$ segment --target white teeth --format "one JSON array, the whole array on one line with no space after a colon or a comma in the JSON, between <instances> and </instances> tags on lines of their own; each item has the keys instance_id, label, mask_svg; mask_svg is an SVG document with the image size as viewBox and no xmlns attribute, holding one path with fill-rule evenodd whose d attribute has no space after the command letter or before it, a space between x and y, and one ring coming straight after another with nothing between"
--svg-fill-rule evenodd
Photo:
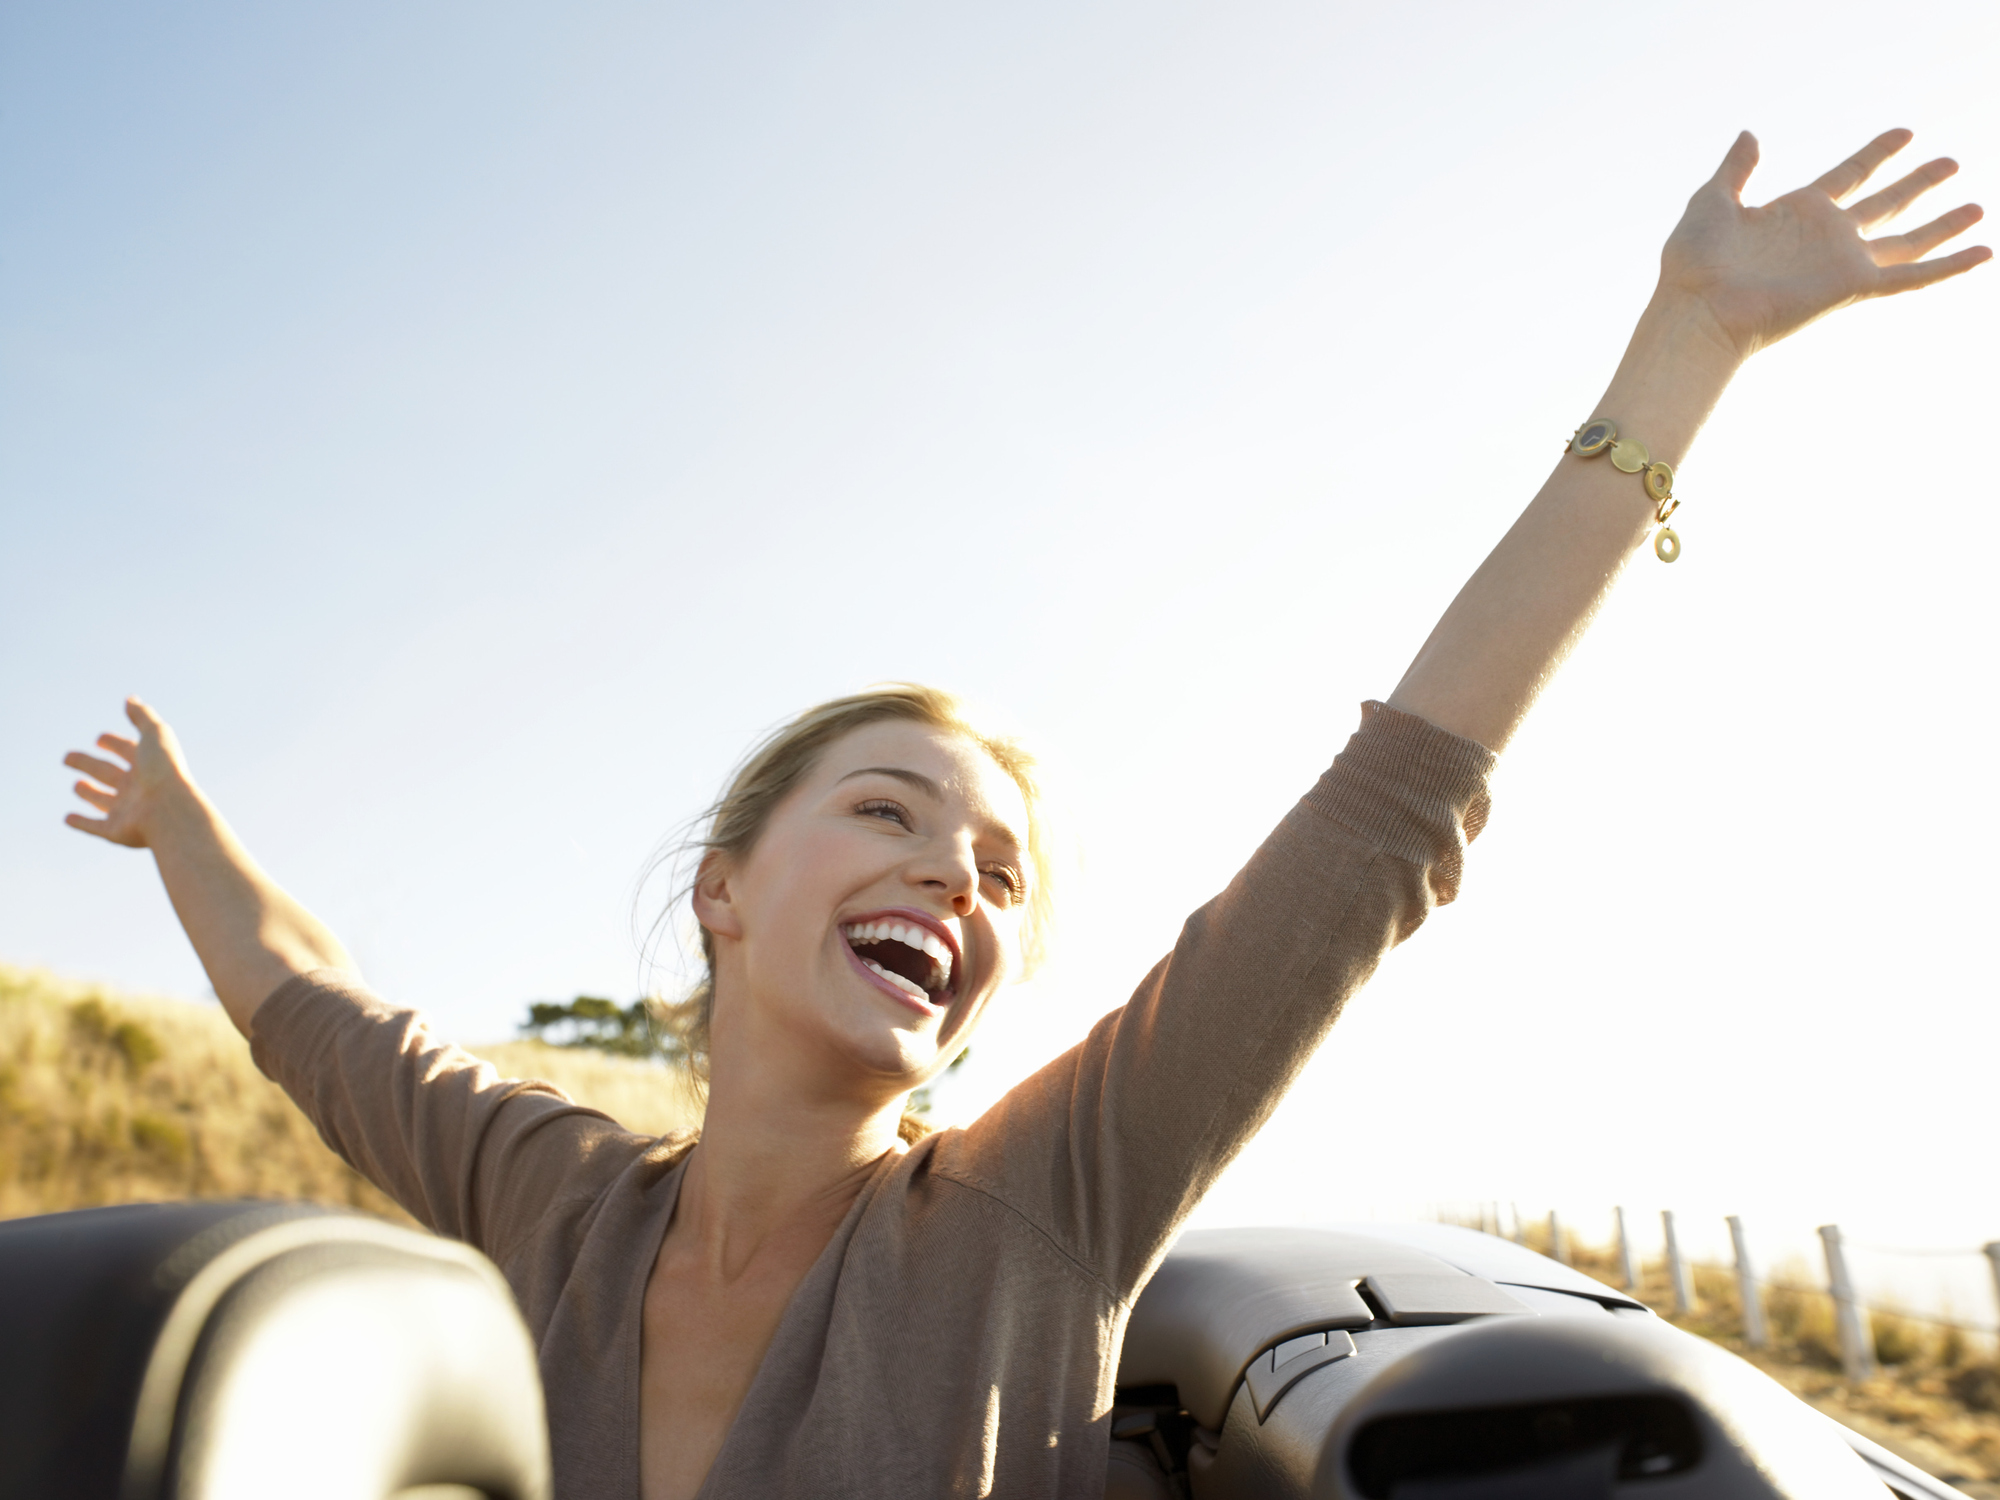
<instances>
[{"instance_id":1,"label":"white teeth","mask_svg":"<svg viewBox=\"0 0 2000 1500\"><path fill-rule=\"evenodd\" d=\"M857 942L895 941L924 953L939 966L938 986L941 990L949 985L953 966L952 950L946 942L926 928L914 924L879 921L849 924L842 929L848 940ZM917 993L924 993L899 976L890 975L901 984Z\"/></svg>"},{"instance_id":2,"label":"white teeth","mask_svg":"<svg viewBox=\"0 0 2000 1500\"><path fill-rule=\"evenodd\" d=\"M915 998L929 1002L930 996L918 986L901 975L886 969L870 960L863 957L862 962L868 968Z\"/></svg>"}]
</instances>

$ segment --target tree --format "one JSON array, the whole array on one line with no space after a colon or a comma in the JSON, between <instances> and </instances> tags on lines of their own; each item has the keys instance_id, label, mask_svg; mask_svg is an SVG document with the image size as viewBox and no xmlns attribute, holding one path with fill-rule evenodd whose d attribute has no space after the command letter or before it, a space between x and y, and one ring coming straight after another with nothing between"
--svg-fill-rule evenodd
<instances>
[{"instance_id":1,"label":"tree","mask_svg":"<svg viewBox=\"0 0 2000 1500\"><path fill-rule=\"evenodd\" d=\"M641 999L623 1007L607 998L580 995L570 1002L532 1002L527 1019L519 1028L522 1035L554 1046L589 1048L620 1056L677 1063L685 1061L685 1051L678 1038L657 1023L646 1000Z\"/></svg>"}]
</instances>

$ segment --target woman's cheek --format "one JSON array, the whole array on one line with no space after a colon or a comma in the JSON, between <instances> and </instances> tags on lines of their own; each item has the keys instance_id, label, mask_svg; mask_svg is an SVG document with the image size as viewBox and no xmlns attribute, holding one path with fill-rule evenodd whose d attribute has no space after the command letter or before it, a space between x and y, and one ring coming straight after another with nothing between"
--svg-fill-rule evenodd
<instances>
[{"instance_id":1,"label":"woman's cheek","mask_svg":"<svg viewBox=\"0 0 2000 1500\"><path fill-rule=\"evenodd\" d=\"M1022 925L1018 918L1007 914L996 921L993 936L993 946L996 957L994 987L1001 988L1021 975L1024 965L1021 945Z\"/></svg>"}]
</instances>

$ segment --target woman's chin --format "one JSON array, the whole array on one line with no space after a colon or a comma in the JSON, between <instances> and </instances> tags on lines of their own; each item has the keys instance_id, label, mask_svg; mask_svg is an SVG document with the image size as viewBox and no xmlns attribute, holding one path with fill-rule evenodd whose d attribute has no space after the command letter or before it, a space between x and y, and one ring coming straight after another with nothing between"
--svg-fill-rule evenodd
<instances>
[{"instance_id":1,"label":"woman's chin","mask_svg":"<svg viewBox=\"0 0 2000 1500\"><path fill-rule=\"evenodd\" d=\"M894 1080L894 1086L901 1092L921 1086L935 1069L940 1051L935 1034L896 1031L880 1036L870 1048L874 1070Z\"/></svg>"},{"instance_id":2,"label":"woman's chin","mask_svg":"<svg viewBox=\"0 0 2000 1500\"><path fill-rule=\"evenodd\" d=\"M936 1073L943 1047L940 1021L934 1019L927 1024L887 1024L878 1016L868 1023L847 1030L843 1049L857 1071L899 1093L922 1086Z\"/></svg>"},{"instance_id":3,"label":"woman's chin","mask_svg":"<svg viewBox=\"0 0 2000 1500\"><path fill-rule=\"evenodd\" d=\"M958 1051L965 1038L959 1001L951 1007L931 1007L927 1013L880 993L876 988L842 985L812 1017L799 1016L798 1021L821 1039L817 1045L833 1055L834 1065L874 1092L877 1087L900 1093L925 1085L939 1072L941 1060Z\"/></svg>"}]
</instances>

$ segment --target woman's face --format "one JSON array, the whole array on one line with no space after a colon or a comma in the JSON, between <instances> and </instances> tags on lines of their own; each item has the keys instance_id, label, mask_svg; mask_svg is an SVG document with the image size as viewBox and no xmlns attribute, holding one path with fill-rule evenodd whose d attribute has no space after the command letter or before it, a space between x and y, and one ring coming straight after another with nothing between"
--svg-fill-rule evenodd
<instances>
[{"instance_id":1,"label":"woman's face","mask_svg":"<svg viewBox=\"0 0 2000 1500\"><path fill-rule=\"evenodd\" d=\"M1026 802L1018 785L974 741L900 720L859 727L827 748L805 780L776 808L755 848L741 862L712 858L695 888L695 913L714 938L717 965L712 1055L720 1068L735 1058L795 1058L838 1091L872 1101L914 1088L937 1074L965 1043L989 999L1020 967L1021 928L1031 875Z\"/></svg>"}]
</instances>

